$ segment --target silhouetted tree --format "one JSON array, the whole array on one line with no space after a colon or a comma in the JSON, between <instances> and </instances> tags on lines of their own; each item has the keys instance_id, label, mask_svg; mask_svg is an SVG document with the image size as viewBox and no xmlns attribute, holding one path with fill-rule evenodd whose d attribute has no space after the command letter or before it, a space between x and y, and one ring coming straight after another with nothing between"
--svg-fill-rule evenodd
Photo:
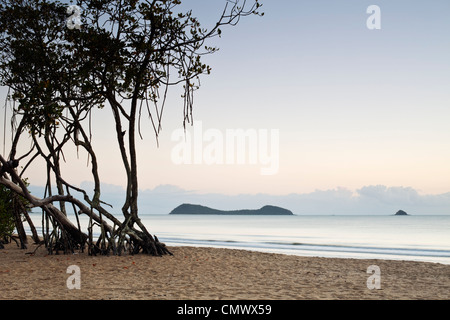
<instances>
[{"instance_id":1,"label":"silhouetted tree","mask_svg":"<svg viewBox=\"0 0 450 320\"><path fill-rule=\"evenodd\" d=\"M191 11L181 12L179 0L118 0L114 1L96 0L77 0L76 5L82 9L81 26L73 28L72 20L67 23L68 14L79 15L74 11L67 11L68 6L57 1L35 0L0 0L0 83L12 90L8 96L13 102L13 120L12 145L9 155L0 155L1 168L0 183L28 201L30 206L42 208L44 241L50 253L61 250L67 253L87 246L90 254L121 254L125 249L132 253L142 252L154 255L170 253L163 243L150 234L138 216L138 166L136 154L136 140L140 130L142 113L147 112L156 136L160 133L162 116L169 86L183 85L183 125L192 121L193 92L200 87L199 76L210 73L210 67L202 62L202 56L216 52L218 48L207 46L207 39L221 35L221 26L237 24L242 16L261 15L258 10L262 4L255 0L249 5L244 1L225 1L222 14L210 29L203 28ZM106 204L101 201L101 183L98 172L99 166L92 142L91 115L94 108L110 109L113 113L116 138L127 180L122 221L110 213ZM94 188L93 196L64 179L61 168L65 150L73 146L86 152L89 156ZM42 199L31 195L22 178L28 167L36 163L36 159L44 159L46 166L46 192ZM18 157L17 148L20 140L32 141L29 151ZM87 232L81 230L77 214L88 214L90 222ZM92 234L92 225L100 226L101 235L94 241ZM66 213L70 208L77 218L77 223L71 222ZM22 171L18 171L11 163L20 160ZM83 200L73 196L74 192L81 194Z\"/></svg>"}]
</instances>

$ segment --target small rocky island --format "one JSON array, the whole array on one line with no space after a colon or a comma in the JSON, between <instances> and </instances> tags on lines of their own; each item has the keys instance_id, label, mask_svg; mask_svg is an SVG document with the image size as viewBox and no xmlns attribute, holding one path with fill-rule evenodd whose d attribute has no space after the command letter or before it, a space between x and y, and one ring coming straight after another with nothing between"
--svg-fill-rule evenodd
<instances>
[{"instance_id":1,"label":"small rocky island","mask_svg":"<svg viewBox=\"0 0 450 320\"><path fill-rule=\"evenodd\" d=\"M280 207L268 205L262 207L262 208L254 210L250 209L238 210L232 210L228 211L213 209L205 206L190 204L182 204L171 211L170 214L185 214L208 215L294 215L291 211Z\"/></svg>"},{"instance_id":2,"label":"small rocky island","mask_svg":"<svg viewBox=\"0 0 450 320\"><path fill-rule=\"evenodd\" d=\"M400 210L394 215L398 216L397 215L405 216L409 215L405 212L406 211Z\"/></svg>"}]
</instances>

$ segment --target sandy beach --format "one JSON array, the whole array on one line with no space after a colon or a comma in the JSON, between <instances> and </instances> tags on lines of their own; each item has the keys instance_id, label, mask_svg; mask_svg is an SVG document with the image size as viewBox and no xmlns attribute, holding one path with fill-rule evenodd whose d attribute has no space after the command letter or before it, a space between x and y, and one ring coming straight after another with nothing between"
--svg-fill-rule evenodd
<instances>
[{"instance_id":1,"label":"sandy beach","mask_svg":"<svg viewBox=\"0 0 450 320\"><path fill-rule=\"evenodd\" d=\"M104 256L89 256L85 253L49 256L42 245L33 256L25 253L34 250L35 245L29 244L27 250L21 250L13 243L0 250L0 299L24 299L28 300L43 299L73 300L148 299L155 300L239 299L256 300L265 299L287 300L312 299L316 300L327 299L351 300L386 299L404 300L417 299L450 299L450 265L405 261L345 259L304 257L239 250L195 247L170 247L175 256L153 257L144 255ZM380 267L380 289L368 289L367 280L372 275L366 272L371 264ZM80 289L68 289L67 280L73 275L67 272L69 267L74 265L79 267L80 275L79 279Z\"/></svg>"}]
</instances>

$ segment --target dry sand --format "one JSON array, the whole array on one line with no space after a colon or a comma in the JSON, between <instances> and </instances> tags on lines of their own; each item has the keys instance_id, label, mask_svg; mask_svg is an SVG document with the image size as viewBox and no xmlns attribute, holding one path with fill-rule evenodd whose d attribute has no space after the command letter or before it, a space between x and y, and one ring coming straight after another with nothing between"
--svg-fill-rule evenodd
<instances>
[{"instance_id":1,"label":"dry sand","mask_svg":"<svg viewBox=\"0 0 450 320\"><path fill-rule=\"evenodd\" d=\"M13 243L0 250L0 299L169 299L245 299L252 300L273 299L282 300L307 299L450 299L450 265L404 261L370 260L305 257L227 249L192 247L170 247L175 256L154 257L143 255L127 256L89 256L85 254L47 256L45 248L40 247L33 256L25 253L34 249L32 244L27 250L21 250ZM381 289L368 290L367 285L368 274L367 268L372 264L380 267ZM66 272L70 265L77 265L80 269L80 289L67 289L67 279L72 275Z\"/></svg>"}]
</instances>

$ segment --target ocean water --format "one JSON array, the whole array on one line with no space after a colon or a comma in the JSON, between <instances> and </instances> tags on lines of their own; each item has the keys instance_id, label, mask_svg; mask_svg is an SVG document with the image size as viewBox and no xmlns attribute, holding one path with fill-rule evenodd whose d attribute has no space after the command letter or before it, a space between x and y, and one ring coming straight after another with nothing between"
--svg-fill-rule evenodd
<instances>
[{"instance_id":1,"label":"ocean water","mask_svg":"<svg viewBox=\"0 0 450 320\"><path fill-rule=\"evenodd\" d=\"M202 246L241 249L305 256L374 259L383 259L425 261L450 264L450 216L328 216L308 216L304 215L284 216L232 216L210 215L142 215L141 219L152 234L156 234L160 240L170 246ZM33 215L36 226L40 226L40 212ZM81 223L86 226L88 219L82 216Z\"/></svg>"}]
</instances>

